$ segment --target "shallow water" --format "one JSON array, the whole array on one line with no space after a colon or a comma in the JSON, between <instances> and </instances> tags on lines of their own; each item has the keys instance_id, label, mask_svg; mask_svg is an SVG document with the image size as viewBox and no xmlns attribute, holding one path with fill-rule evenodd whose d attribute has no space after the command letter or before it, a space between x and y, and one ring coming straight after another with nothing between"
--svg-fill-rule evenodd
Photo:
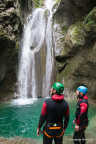
<instances>
[{"instance_id":1,"label":"shallow water","mask_svg":"<svg viewBox=\"0 0 96 144\"><path fill-rule=\"evenodd\" d=\"M45 100L43 99L34 100L34 101L30 99L30 101L26 103L25 103L21 101L21 103L18 101L16 101L9 103L0 104L0 136L7 137L13 137L18 136L28 138L42 138L36 136L36 131L40 114L43 101ZM72 122L74 118L74 115L76 103L75 102L71 102L73 103L70 103L70 122L65 134L66 135L72 135L74 129L72 127ZM92 119L96 116L96 107L94 106L90 106L89 109L89 118ZM89 130L90 128L90 123L89 125Z\"/></svg>"}]
</instances>

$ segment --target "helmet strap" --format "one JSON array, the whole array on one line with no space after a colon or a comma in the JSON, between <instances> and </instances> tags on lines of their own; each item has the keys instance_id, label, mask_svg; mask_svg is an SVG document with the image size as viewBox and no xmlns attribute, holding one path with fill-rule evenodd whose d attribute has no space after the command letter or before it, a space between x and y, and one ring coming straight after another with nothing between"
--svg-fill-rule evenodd
<instances>
[{"instance_id":1,"label":"helmet strap","mask_svg":"<svg viewBox=\"0 0 96 144\"><path fill-rule=\"evenodd\" d=\"M80 94L80 91L79 94L77 97L77 98L82 99L83 99L84 95Z\"/></svg>"},{"instance_id":2,"label":"helmet strap","mask_svg":"<svg viewBox=\"0 0 96 144\"><path fill-rule=\"evenodd\" d=\"M77 97L77 99L82 99L84 97L79 94Z\"/></svg>"}]
</instances>

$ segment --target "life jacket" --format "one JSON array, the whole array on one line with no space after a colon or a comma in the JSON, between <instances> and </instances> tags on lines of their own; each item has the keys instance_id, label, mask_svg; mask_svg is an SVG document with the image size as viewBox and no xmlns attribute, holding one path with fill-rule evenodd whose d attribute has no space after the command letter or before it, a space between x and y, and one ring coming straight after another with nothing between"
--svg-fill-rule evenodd
<instances>
[{"instance_id":1,"label":"life jacket","mask_svg":"<svg viewBox=\"0 0 96 144\"><path fill-rule=\"evenodd\" d=\"M63 134L63 119L66 115L67 107L67 103L64 99L64 95L53 95L51 99L48 99L45 101L47 105L47 110L46 123L44 129L44 134L48 137L50 138L55 137L61 137Z\"/></svg>"},{"instance_id":2,"label":"life jacket","mask_svg":"<svg viewBox=\"0 0 96 144\"><path fill-rule=\"evenodd\" d=\"M76 113L75 112L77 123L77 124L81 126L82 127L84 127L88 125L88 97L86 96L84 96L84 98L79 100L77 104ZM80 115L80 105L83 103L87 104L87 109L85 113L84 111L84 113Z\"/></svg>"}]
</instances>

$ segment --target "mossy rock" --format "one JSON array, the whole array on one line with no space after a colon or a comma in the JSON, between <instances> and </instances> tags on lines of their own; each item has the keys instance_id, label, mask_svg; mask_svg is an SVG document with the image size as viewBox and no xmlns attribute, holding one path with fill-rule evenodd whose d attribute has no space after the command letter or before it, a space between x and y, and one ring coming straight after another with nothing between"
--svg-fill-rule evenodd
<instances>
[{"instance_id":1,"label":"mossy rock","mask_svg":"<svg viewBox=\"0 0 96 144\"><path fill-rule=\"evenodd\" d=\"M34 7L37 8L42 7L44 2L43 0L33 0Z\"/></svg>"},{"instance_id":2,"label":"mossy rock","mask_svg":"<svg viewBox=\"0 0 96 144\"><path fill-rule=\"evenodd\" d=\"M75 90L78 85L84 84L88 86L88 94L90 98L92 98L96 99L96 87L95 89L96 83L96 75L95 77L96 69L96 8L94 8L84 19L84 20L71 25L67 31L63 42L64 45L62 46L64 47L61 52L56 59L57 69L57 80L64 80L64 84L66 88L70 88L71 90ZM61 71L60 71L65 63L67 63L66 67ZM59 60L59 65L58 63Z\"/></svg>"},{"instance_id":3,"label":"mossy rock","mask_svg":"<svg viewBox=\"0 0 96 144\"><path fill-rule=\"evenodd\" d=\"M88 32L92 31L96 32L96 6L85 18L83 23L84 23L86 31Z\"/></svg>"},{"instance_id":4,"label":"mossy rock","mask_svg":"<svg viewBox=\"0 0 96 144\"><path fill-rule=\"evenodd\" d=\"M0 39L9 39L9 37L7 33L5 32L3 31L5 30L0 29Z\"/></svg>"},{"instance_id":5,"label":"mossy rock","mask_svg":"<svg viewBox=\"0 0 96 144\"><path fill-rule=\"evenodd\" d=\"M67 29L65 33L65 37L62 39L64 46L64 47L61 52L60 56L62 57L65 56L72 55L76 54L76 51L80 51L87 42L90 43L91 41L91 40L96 38L96 8L95 8L85 17L84 21L78 22L70 26L69 29Z\"/></svg>"},{"instance_id":6,"label":"mossy rock","mask_svg":"<svg viewBox=\"0 0 96 144\"><path fill-rule=\"evenodd\" d=\"M71 26L70 27L67 34L65 39L65 43L69 43L71 46L72 47L83 46L85 44L86 34L84 27L82 23L77 23Z\"/></svg>"}]
</instances>

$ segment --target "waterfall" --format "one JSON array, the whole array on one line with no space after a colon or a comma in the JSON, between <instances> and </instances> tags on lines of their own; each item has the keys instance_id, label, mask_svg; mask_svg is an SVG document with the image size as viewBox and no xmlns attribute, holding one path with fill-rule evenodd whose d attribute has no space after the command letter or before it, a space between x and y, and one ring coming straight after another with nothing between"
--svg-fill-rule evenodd
<instances>
[{"instance_id":1,"label":"waterfall","mask_svg":"<svg viewBox=\"0 0 96 144\"><path fill-rule=\"evenodd\" d=\"M46 2L45 0L45 7L43 8L39 8L35 9L31 16L28 19L27 23L24 27L23 39L22 40L21 51L19 68L18 79L18 93L20 98L29 98L27 97L35 98L40 97L38 96L44 97L48 96L50 87L51 87L53 73L54 63L53 47L53 43L52 20L52 3L50 8L50 6L51 0L47 0Z\"/></svg>"}]
</instances>

